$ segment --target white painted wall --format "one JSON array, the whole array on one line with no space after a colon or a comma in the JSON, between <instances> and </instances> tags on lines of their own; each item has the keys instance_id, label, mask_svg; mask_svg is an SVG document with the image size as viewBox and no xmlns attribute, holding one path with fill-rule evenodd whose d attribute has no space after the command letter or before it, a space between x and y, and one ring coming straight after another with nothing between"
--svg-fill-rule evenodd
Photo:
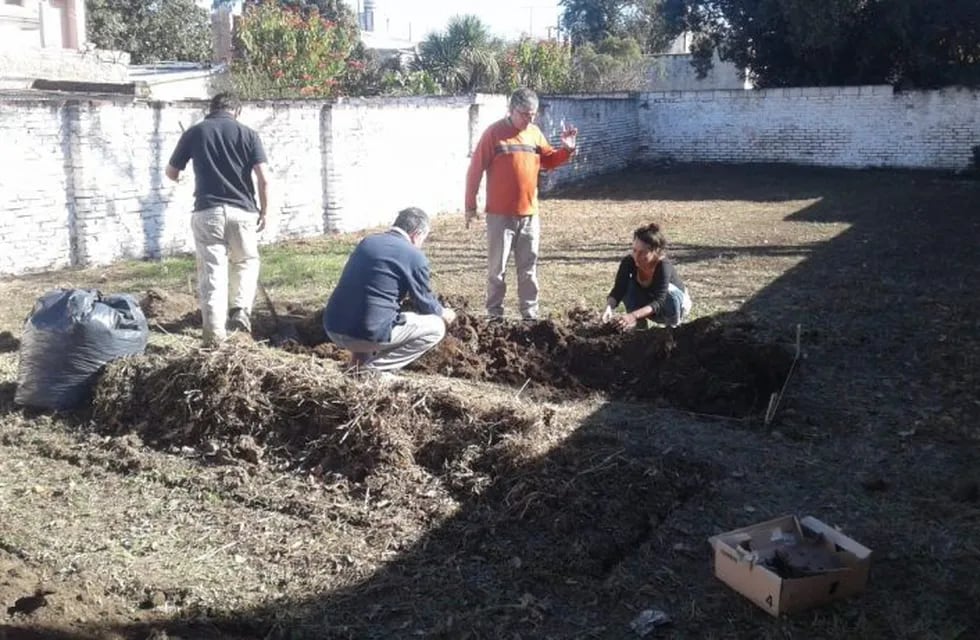
<instances>
[{"instance_id":1,"label":"white painted wall","mask_svg":"<svg viewBox=\"0 0 980 640\"><path fill-rule=\"evenodd\" d=\"M0 273L4 274L57 268L71 265L70 200L72 195L67 177L71 170L66 164L69 129L62 108L58 103L38 102L11 104L0 101L0 138L7 153L0 154L0 245Z\"/></svg>"},{"instance_id":2,"label":"white painted wall","mask_svg":"<svg viewBox=\"0 0 980 640\"><path fill-rule=\"evenodd\" d=\"M753 91L657 92L643 94L638 102L641 136L645 141L638 157L645 159L667 159L696 162L781 162L846 167L888 167L962 170L971 164L973 145L980 145L980 91L953 88L940 91L894 92L890 86L853 87L794 88Z\"/></svg>"},{"instance_id":3,"label":"white painted wall","mask_svg":"<svg viewBox=\"0 0 980 640\"><path fill-rule=\"evenodd\" d=\"M704 78L698 78L696 71L691 64L693 57L690 53L672 53L651 56L647 87L648 91L697 91L721 89L751 89L751 83L739 75L739 69L730 62L721 60L715 52L713 59L713 65Z\"/></svg>"},{"instance_id":4,"label":"white painted wall","mask_svg":"<svg viewBox=\"0 0 980 640\"><path fill-rule=\"evenodd\" d=\"M676 92L541 98L540 128L555 145L562 120L580 127L579 150L572 163L542 177L542 190L623 168L632 161L667 159L701 162L785 162L851 167L875 166L960 169L970 166L973 145L980 145L980 92L961 89L896 94L888 87L841 88ZM130 98L28 99L0 96L0 141L17 152L0 155L0 275L77 265L104 264L123 257L153 257L191 250L189 218L193 203L193 181L190 169L178 186L168 182L162 173L182 130L205 116L205 102L154 103ZM344 99L333 103L310 101L250 103L240 120L260 132L273 170L272 220L263 241L362 229L389 223L399 208L415 205L435 214L461 211L469 154L483 130L506 113L506 97L481 95L455 98Z\"/></svg>"}]
</instances>

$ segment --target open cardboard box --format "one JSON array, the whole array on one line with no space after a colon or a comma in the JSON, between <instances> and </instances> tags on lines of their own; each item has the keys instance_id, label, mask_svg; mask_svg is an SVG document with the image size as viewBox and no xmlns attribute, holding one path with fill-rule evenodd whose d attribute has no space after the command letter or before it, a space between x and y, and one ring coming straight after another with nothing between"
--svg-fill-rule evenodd
<instances>
[{"instance_id":1,"label":"open cardboard box","mask_svg":"<svg viewBox=\"0 0 980 640\"><path fill-rule=\"evenodd\" d=\"M858 593L866 587L872 551L810 515L801 519L790 515L710 537L709 542L714 550L715 576L774 616L801 611ZM792 572L790 578L777 572L779 561L788 551L804 558L798 561L808 565L807 570ZM799 545L784 545L787 540L800 541Z\"/></svg>"}]
</instances>

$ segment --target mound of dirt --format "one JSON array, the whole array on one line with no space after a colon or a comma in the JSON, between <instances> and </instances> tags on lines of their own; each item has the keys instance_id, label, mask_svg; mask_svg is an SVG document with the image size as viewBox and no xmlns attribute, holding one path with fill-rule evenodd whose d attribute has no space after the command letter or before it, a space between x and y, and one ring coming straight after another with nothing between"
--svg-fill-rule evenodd
<instances>
[{"instance_id":1,"label":"mound of dirt","mask_svg":"<svg viewBox=\"0 0 980 640\"><path fill-rule=\"evenodd\" d=\"M567 324L549 320L533 322L500 321L461 314L444 341L412 366L418 371L523 386L526 382L540 388L551 388L573 393L591 389L626 398L653 400L661 398L681 407L704 413L742 417L765 409L771 394L780 388L792 363L793 353L785 346L761 343L753 339L751 327L726 325L706 317L674 329L651 329L620 334L587 313L572 314Z\"/></svg>"},{"instance_id":2,"label":"mound of dirt","mask_svg":"<svg viewBox=\"0 0 980 640\"><path fill-rule=\"evenodd\" d=\"M110 364L97 386L93 403L93 418L108 434L137 433L145 443L158 447L192 446L206 453L219 450L254 464L261 459L282 467L304 467L322 473L338 473L357 481L381 469L403 468L415 463L438 471L451 464L448 458L459 454L471 444L492 448L506 434L522 431L542 418L543 412L519 406L481 406L478 400L465 399L450 391L411 385L409 381L382 382L376 375L346 376L336 365L232 340L217 351L190 351L181 355L158 353L124 359Z\"/></svg>"},{"instance_id":3,"label":"mound of dirt","mask_svg":"<svg viewBox=\"0 0 980 640\"><path fill-rule=\"evenodd\" d=\"M620 568L637 558L664 554L662 525L676 508L710 490L718 471L709 465L662 452L620 424L601 419L585 425L545 406L520 403L506 394L476 395L432 378L409 378L391 382L343 373L336 364L235 340L217 350L157 353L111 363L97 388L92 423L114 435L122 452L145 443L156 448L189 447L236 458L217 462L290 467L311 471L329 486L330 509L350 517L342 534L370 537L377 531L416 532L421 525L430 528L421 541L382 536L365 559L385 567L352 588L349 574L322 575L324 591L344 593L338 600L318 598L306 608L272 608L254 613L255 636L264 637L273 626L304 627L326 618L351 630L342 637L398 637L405 627L386 597L417 602L414 624L432 628L445 623L441 637L456 637L458 629L477 629L488 638L501 628L526 630L549 618L572 619L599 594L616 595ZM327 637L313 628L303 637ZM485 610L488 598L501 609Z\"/></svg>"},{"instance_id":4,"label":"mound of dirt","mask_svg":"<svg viewBox=\"0 0 980 640\"><path fill-rule=\"evenodd\" d=\"M453 301L460 311L445 340L410 367L424 373L507 384L522 389L528 396L559 400L597 390L619 398L664 401L700 413L737 417L759 413L766 408L771 394L779 390L792 366L793 354L788 347L759 341L752 326L727 324L706 317L673 329L658 328L622 333L601 322L594 310L571 310L566 319L533 321L492 320L465 312L465 301ZM287 305L285 313L277 316L261 311L253 313L253 337L295 354L308 354L340 363L348 363L350 354L330 343L322 327L322 311ZM144 313L167 331L179 331L201 324L196 301L192 296L151 290L143 300Z\"/></svg>"},{"instance_id":5,"label":"mound of dirt","mask_svg":"<svg viewBox=\"0 0 980 640\"><path fill-rule=\"evenodd\" d=\"M140 301L141 308L151 328L159 327L168 332L179 333L191 328L199 328L202 322L200 309L196 297L190 294L154 289L149 289Z\"/></svg>"}]
</instances>

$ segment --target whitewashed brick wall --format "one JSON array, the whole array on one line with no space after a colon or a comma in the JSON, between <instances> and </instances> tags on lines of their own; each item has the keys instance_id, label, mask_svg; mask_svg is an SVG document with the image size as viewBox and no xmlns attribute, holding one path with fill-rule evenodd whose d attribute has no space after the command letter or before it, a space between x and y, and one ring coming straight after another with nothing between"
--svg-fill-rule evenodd
<instances>
[{"instance_id":1,"label":"whitewashed brick wall","mask_svg":"<svg viewBox=\"0 0 980 640\"><path fill-rule=\"evenodd\" d=\"M971 146L980 144L980 92L963 89L932 91L896 92L889 86L864 86L858 87L791 88L754 91L658 92L642 94L639 99L639 121L644 141L639 154L640 159L745 163L750 162L781 162L846 167L889 167L946 169L968 168L972 158Z\"/></svg>"},{"instance_id":2,"label":"whitewashed brick wall","mask_svg":"<svg viewBox=\"0 0 980 640\"><path fill-rule=\"evenodd\" d=\"M472 101L469 96L456 98L342 99L327 110L328 132L326 167L327 229L345 232L391 223L398 211L408 206L417 206L430 213L461 210L463 204L465 175L470 148L470 108Z\"/></svg>"},{"instance_id":3,"label":"whitewashed brick wall","mask_svg":"<svg viewBox=\"0 0 980 640\"><path fill-rule=\"evenodd\" d=\"M973 145L980 145L980 92L965 90L895 93L887 87L643 93L638 95L542 96L539 127L557 145L562 121L578 126L580 151L571 163L543 176L542 191L620 168L635 160L675 159L684 161L785 162L852 167L879 166L960 169L970 165ZM0 155L0 274L107 263L125 257L155 257L192 249L188 219L193 205L193 178L190 166L179 184L170 183L162 173L182 130L205 117L205 102L155 103L130 99L0 99L0 139L6 152ZM251 103L244 110L240 120L260 132L273 170L272 216L263 241L361 229L389 223L397 210L414 204L434 214L461 210L469 155L483 129L506 114L506 96L478 95L458 98L346 99L331 103L311 101Z\"/></svg>"},{"instance_id":4,"label":"whitewashed brick wall","mask_svg":"<svg viewBox=\"0 0 980 640\"><path fill-rule=\"evenodd\" d=\"M69 128L65 115L59 104L46 102L24 102L15 104L0 102L0 186L0 274L57 268L71 265L71 244L69 200L71 196L65 148L68 144Z\"/></svg>"},{"instance_id":5,"label":"whitewashed brick wall","mask_svg":"<svg viewBox=\"0 0 980 640\"><path fill-rule=\"evenodd\" d=\"M567 184L600 174L622 169L635 158L639 140L639 129L635 98L624 94L602 96L542 97L538 125L552 144L557 146L560 142L561 123L575 125L579 130L577 153L571 162L543 176L540 183L543 193L563 184Z\"/></svg>"}]
</instances>

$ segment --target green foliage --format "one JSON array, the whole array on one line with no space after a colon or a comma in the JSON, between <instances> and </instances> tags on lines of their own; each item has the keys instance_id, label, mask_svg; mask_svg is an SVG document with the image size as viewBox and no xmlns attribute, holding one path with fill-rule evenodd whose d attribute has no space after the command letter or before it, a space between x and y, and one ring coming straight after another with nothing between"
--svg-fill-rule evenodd
<instances>
[{"instance_id":1,"label":"green foliage","mask_svg":"<svg viewBox=\"0 0 980 640\"><path fill-rule=\"evenodd\" d=\"M441 89L435 79L425 70L412 70L386 70L381 74L379 82L380 84L379 93L386 95L404 96L433 95L441 93Z\"/></svg>"},{"instance_id":2,"label":"green foliage","mask_svg":"<svg viewBox=\"0 0 980 640\"><path fill-rule=\"evenodd\" d=\"M501 43L491 37L488 27L477 16L455 16L450 20L445 31L432 33L420 44L417 68L423 71L447 93L468 93L481 90L491 90L498 82L500 75L497 53L502 49Z\"/></svg>"},{"instance_id":3,"label":"green foliage","mask_svg":"<svg viewBox=\"0 0 980 640\"><path fill-rule=\"evenodd\" d=\"M629 39L638 43L644 52L659 52L665 49L680 32L680 22L675 18L678 12L683 13L683 0L561 0L559 4L563 7L562 20L563 27L569 34L574 45L579 46L589 43L596 45L611 37Z\"/></svg>"},{"instance_id":4,"label":"green foliage","mask_svg":"<svg viewBox=\"0 0 980 640\"><path fill-rule=\"evenodd\" d=\"M523 39L505 50L501 56L500 64L501 74L499 90L510 93L521 87L527 87L541 93L559 93L569 90L572 66L571 46L554 41Z\"/></svg>"},{"instance_id":5,"label":"green foliage","mask_svg":"<svg viewBox=\"0 0 980 640\"><path fill-rule=\"evenodd\" d=\"M306 11L285 7L273 0L248 3L235 32L237 60L232 64L236 87L243 97L256 98L331 97L342 93L351 76L360 70L362 63L351 56L357 43L355 34L348 29L324 18L316 10Z\"/></svg>"},{"instance_id":6,"label":"green foliage","mask_svg":"<svg viewBox=\"0 0 980 640\"><path fill-rule=\"evenodd\" d=\"M560 0L560 4L563 8L562 21L563 28L567 31L575 45L598 42L610 36L621 32L623 27L624 15L627 2L623 0Z\"/></svg>"},{"instance_id":7,"label":"green foliage","mask_svg":"<svg viewBox=\"0 0 980 640\"><path fill-rule=\"evenodd\" d=\"M142 64L164 61L181 61L202 62L210 59L211 47L211 34L208 11L195 4L194 0L158 0L152 3L141 0L87 0L86 9L88 38L100 48L129 52L133 63Z\"/></svg>"},{"instance_id":8,"label":"green foliage","mask_svg":"<svg viewBox=\"0 0 980 640\"><path fill-rule=\"evenodd\" d=\"M636 41L629 38L608 37L596 45L587 43L576 50L569 84L574 90L584 92L599 92L640 90L646 87L649 73L649 64Z\"/></svg>"},{"instance_id":9,"label":"green foliage","mask_svg":"<svg viewBox=\"0 0 980 640\"><path fill-rule=\"evenodd\" d=\"M685 0L685 10L667 18L676 26L695 33L697 66L702 76L710 66L713 52L747 70L758 87L842 85L891 83L903 86L929 87L980 83L980 3L975 0L825 0L813 3L807 0Z\"/></svg>"}]
</instances>

